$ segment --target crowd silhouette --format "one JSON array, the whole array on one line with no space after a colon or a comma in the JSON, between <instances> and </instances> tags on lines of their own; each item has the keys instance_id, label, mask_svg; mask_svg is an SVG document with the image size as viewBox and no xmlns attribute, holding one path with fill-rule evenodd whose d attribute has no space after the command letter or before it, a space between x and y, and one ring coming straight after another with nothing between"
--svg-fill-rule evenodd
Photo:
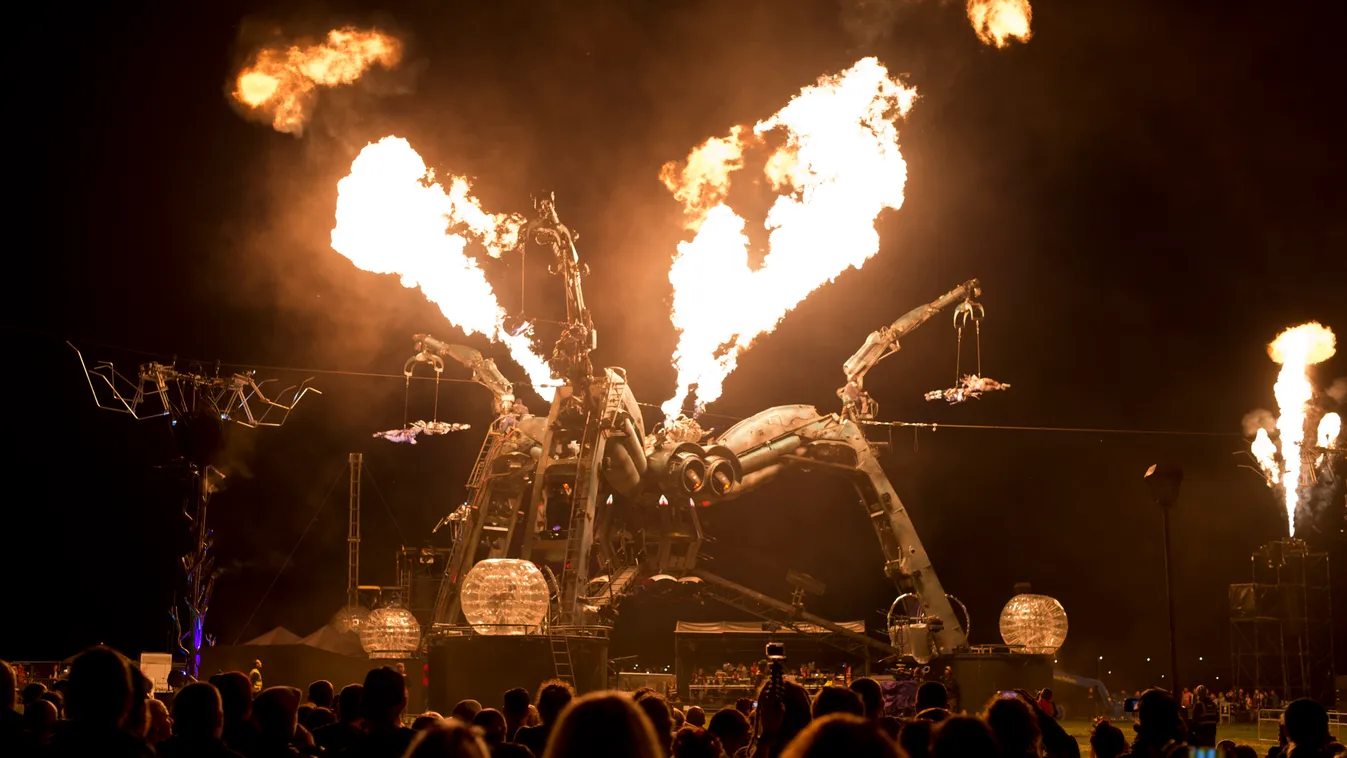
<instances>
[{"instance_id":1,"label":"crowd silhouette","mask_svg":"<svg viewBox=\"0 0 1347 758\"><path fill-rule=\"evenodd\" d=\"M387 666L370 670L362 683L336 688L326 679L311 683L306 692L287 686L256 688L249 675L238 671L217 674L202 682L175 673L168 705L154 695L149 680L117 651L102 646L83 651L71 664L68 677L50 688L31 684L19 693L11 666L0 661L0 755L21 758L143 758L295 758L303 755L336 758L821 758L827 756L887 758L1078 758L1083 751L1042 703L1051 704L1051 693L1003 692L977 713L952 713L948 690L939 682L925 682L918 691L916 717L904 720L885 715L880 685L869 677L810 693L794 680L764 682L756 698L709 714L694 705L683 712L654 690L596 692L576 697L570 685L557 679L541 683L535 700L525 688L503 692L498 709L470 699L458 703L447 718L438 713L406 714L408 695L403 673ZM1100 758L1197 758L1193 745L1206 744L1207 734L1190 723L1181 701L1165 690L1153 689L1141 694L1131 736L1106 719L1098 719L1088 741L1088 754ZM1274 758L1344 758L1347 750L1330 735L1327 711L1312 700L1287 703L1282 719L1280 743L1265 754ZM1226 741L1214 746L1221 758L1257 756L1255 748Z\"/></svg>"}]
</instances>

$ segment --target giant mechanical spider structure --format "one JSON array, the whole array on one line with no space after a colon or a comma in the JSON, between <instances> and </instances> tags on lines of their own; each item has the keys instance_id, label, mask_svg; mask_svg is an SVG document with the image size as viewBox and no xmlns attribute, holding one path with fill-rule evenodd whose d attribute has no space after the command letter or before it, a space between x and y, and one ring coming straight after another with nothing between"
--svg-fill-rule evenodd
<instances>
[{"instance_id":1,"label":"giant mechanical spider structure","mask_svg":"<svg viewBox=\"0 0 1347 758\"><path fill-rule=\"evenodd\" d=\"M564 281L567 315L550 364L563 382L545 416L531 414L493 363L474 350L419 334L410 366L448 356L471 369L475 380L493 392L495 414L467 483L467 503L454 514L458 527L427 631L427 639L467 633L461 620L460 589L469 569L483 559L522 558L542 566L554 589L550 628L573 630L611 625L618 604L651 580L676 580L714 598L786 625L810 624L909 664L969 650L966 610L944 590L901 499L882 468L862 426L877 410L862 382L875 363L899 350L899 340L947 307L956 306L956 326L981 314L979 282L970 280L869 335L863 346L845 362L840 411L826 414L804 404L769 408L718 434L706 434L694 419L680 418L676 423L649 431L623 369L591 367L597 337L581 289L582 268L571 231L559 221L552 199L535 200L536 217L527 224L522 241L551 248L553 272ZM697 565L704 537L697 509L756 490L792 468L842 477L856 488L858 515L871 522L884 554L884 572L898 588L903 613L891 624L889 645L804 612L801 601L786 605L715 575ZM949 393L953 402L1006 386L972 375Z\"/></svg>"}]
</instances>

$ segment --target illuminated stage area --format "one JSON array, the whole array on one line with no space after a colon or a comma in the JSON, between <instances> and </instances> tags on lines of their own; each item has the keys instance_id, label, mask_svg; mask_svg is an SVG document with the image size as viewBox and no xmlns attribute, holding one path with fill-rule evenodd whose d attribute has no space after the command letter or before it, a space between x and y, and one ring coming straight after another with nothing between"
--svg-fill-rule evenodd
<instances>
[{"instance_id":1,"label":"illuminated stage area","mask_svg":"<svg viewBox=\"0 0 1347 758\"><path fill-rule=\"evenodd\" d=\"M14 216L45 220L40 245L16 251L16 305L10 335L10 465L43 496L7 509L1 574L23 588L0 669L0 755L87 755L100 740L127 737L126 754L196 754L422 757L452 743L465 755L576 758L612 743L622 755L711 758L839 755L1060 758L1210 754L1221 737L1297 755L1323 752L1320 711L1337 739L1347 703L1339 611L1347 553L1347 351L1341 350L1347 158L1333 73L1347 7L1233 7L1210 15L1161 1L1031 6L1031 0L774 2L347 4L329 13L283 0L266 8L47 9L60 60L18 77L41 124L20 145L46 179Z\"/></svg>"}]
</instances>

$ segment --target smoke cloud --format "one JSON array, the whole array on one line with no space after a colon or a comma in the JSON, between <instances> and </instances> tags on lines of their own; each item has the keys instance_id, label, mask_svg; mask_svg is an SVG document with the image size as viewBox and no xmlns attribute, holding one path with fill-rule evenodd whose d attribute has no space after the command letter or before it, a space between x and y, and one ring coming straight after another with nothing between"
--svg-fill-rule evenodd
<instances>
[{"instance_id":1,"label":"smoke cloud","mask_svg":"<svg viewBox=\"0 0 1347 758\"><path fill-rule=\"evenodd\" d=\"M1257 435L1258 430L1262 429L1271 434L1276 431L1276 417L1271 411L1259 408L1252 410L1245 414L1242 421L1243 436L1251 438Z\"/></svg>"},{"instance_id":2,"label":"smoke cloud","mask_svg":"<svg viewBox=\"0 0 1347 758\"><path fill-rule=\"evenodd\" d=\"M1340 377L1335 379L1325 393L1335 401L1341 404L1347 401L1347 377Z\"/></svg>"}]
</instances>

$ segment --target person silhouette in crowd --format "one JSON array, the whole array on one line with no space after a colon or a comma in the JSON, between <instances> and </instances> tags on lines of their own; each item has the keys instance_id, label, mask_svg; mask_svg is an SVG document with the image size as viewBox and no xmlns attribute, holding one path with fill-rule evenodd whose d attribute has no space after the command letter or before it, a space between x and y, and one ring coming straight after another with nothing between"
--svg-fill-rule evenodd
<instances>
[{"instance_id":1,"label":"person silhouette in crowd","mask_svg":"<svg viewBox=\"0 0 1347 758\"><path fill-rule=\"evenodd\" d=\"M739 749L744 747L748 744L751 734L749 718L736 708L726 707L716 712L710 719L707 729L719 739L726 755L732 758Z\"/></svg>"},{"instance_id":2,"label":"person silhouette in crowd","mask_svg":"<svg viewBox=\"0 0 1347 758\"><path fill-rule=\"evenodd\" d=\"M866 718L877 720L883 716L884 707L882 689L877 681L868 677L861 677L852 681L848 688L859 696L863 704Z\"/></svg>"},{"instance_id":3,"label":"person silhouette in crowd","mask_svg":"<svg viewBox=\"0 0 1347 758\"><path fill-rule=\"evenodd\" d=\"M251 689L254 695L258 694L263 690L262 663L259 659L255 659L248 675L249 680L251 685Z\"/></svg>"},{"instance_id":4,"label":"person silhouette in crowd","mask_svg":"<svg viewBox=\"0 0 1347 758\"><path fill-rule=\"evenodd\" d=\"M990 701L984 712L983 717L1000 745L1003 758L1040 758L1041 735L1038 722L1038 713L1023 698L997 696Z\"/></svg>"},{"instance_id":5,"label":"person silhouette in crowd","mask_svg":"<svg viewBox=\"0 0 1347 758\"><path fill-rule=\"evenodd\" d=\"M1187 730L1182 717L1180 703L1168 691L1156 688L1147 690L1140 696L1137 708L1137 721L1134 727L1136 734L1130 753L1134 758L1188 758L1188 746L1185 739Z\"/></svg>"},{"instance_id":6,"label":"person silhouette in crowd","mask_svg":"<svg viewBox=\"0 0 1347 758\"><path fill-rule=\"evenodd\" d=\"M252 719L258 730L259 740L257 746L247 758L290 758L301 754L295 744L298 725L298 711L301 701L301 692L295 687L278 686L267 688L257 695L252 704Z\"/></svg>"},{"instance_id":7,"label":"person silhouette in crowd","mask_svg":"<svg viewBox=\"0 0 1347 758\"><path fill-rule=\"evenodd\" d=\"M364 735L364 730L359 726L361 717L361 703L363 684L347 684L341 691L337 698L337 722L317 729L313 733L314 742L330 755L337 756Z\"/></svg>"},{"instance_id":8,"label":"person silhouette in crowd","mask_svg":"<svg viewBox=\"0 0 1347 758\"><path fill-rule=\"evenodd\" d=\"M830 758L834 756L847 756L851 758L899 758L897 746L882 733L875 722L851 713L835 713L819 719L815 719L789 743L781 754L783 758Z\"/></svg>"},{"instance_id":9,"label":"person silhouette in crowd","mask_svg":"<svg viewBox=\"0 0 1347 758\"><path fill-rule=\"evenodd\" d=\"M1199 685L1190 695L1190 705L1186 710L1190 717L1190 731L1187 739L1191 745L1202 747L1212 747L1216 745L1217 730L1219 722L1219 707L1209 693L1205 686Z\"/></svg>"},{"instance_id":10,"label":"person silhouette in crowd","mask_svg":"<svg viewBox=\"0 0 1347 758\"><path fill-rule=\"evenodd\" d=\"M259 739L258 730L251 718L253 691L247 675L239 671L221 673L215 681L215 685L220 693L224 717L224 726L221 738L230 749L243 755L250 756L255 752Z\"/></svg>"},{"instance_id":11,"label":"person silhouette in crowd","mask_svg":"<svg viewBox=\"0 0 1347 758\"><path fill-rule=\"evenodd\" d=\"M631 699L622 693L609 691L592 693L578 698L563 711L549 740L543 758L663 758L668 748L661 748L650 721Z\"/></svg>"},{"instance_id":12,"label":"person silhouette in crowd","mask_svg":"<svg viewBox=\"0 0 1347 758\"><path fill-rule=\"evenodd\" d=\"M25 709L23 719L24 730L18 754L32 755L48 745L55 730L59 717L56 706L50 701L44 698L40 698Z\"/></svg>"},{"instance_id":13,"label":"person silhouette in crowd","mask_svg":"<svg viewBox=\"0 0 1347 758\"><path fill-rule=\"evenodd\" d=\"M945 686L941 682L929 681L924 683L918 688L915 707L918 718L939 723L950 716L948 692Z\"/></svg>"},{"instance_id":14,"label":"person silhouette in crowd","mask_svg":"<svg viewBox=\"0 0 1347 758\"><path fill-rule=\"evenodd\" d=\"M811 715L813 719L819 719L832 714L839 713L861 716L865 716L865 708L858 694L847 688L836 686L825 686L819 690L813 701L811 709Z\"/></svg>"},{"instance_id":15,"label":"person silhouette in crowd","mask_svg":"<svg viewBox=\"0 0 1347 758\"><path fill-rule=\"evenodd\" d=\"M142 758L155 755L142 738L126 730L125 726L133 704L133 689L130 667L121 655L107 647L97 646L80 653L72 663L69 676L68 723L54 734L42 754L54 758L84 758L89 755L104 758Z\"/></svg>"},{"instance_id":16,"label":"person silhouette in crowd","mask_svg":"<svg viewBox=\"0 0 1347 758\"><path fill-rule=\"evenodd\" d=\"M651 691L636 700L636 704L644 713L654 730L660 749L661 755L668 756L671 745L673 734L673 723L672 712L665 697Z\"/></svg>"},{"instance_id":17,"label":"person silhouette in crowd","mask_svg":"<svg viewBox=\"0 0 1347 758\"><path fill-rule=\"evenodd\" d=\"M526 747L538 758L543 755L548 740L563 710L570 704L574 697L574 690L568 683L558 680L552 680L542 684L538 693L536 706L542 724L537 726L523 727L516 733L515 742Z\"/></svg>"},{"instance_id":18,"label":"person silhouette in crowd","mask_svg":"<svg viewBox=\"0 0 1347 758\"><path fill-rule=\"evenodd\" d=\"M416 732L401 725L401 715L407 704L407 693L404 676L394 669L386 666L369 671L364 682L361 697L361 712L366 732L343 754L345 758L400 758L406 751Z\"/></svg>"},{"instance_id":19,"label":"person silhouette in crowd","mask_svg":"<svg viewBox=\"0 0 1347 758\"><path fill-rule=\"evenodd\" d=\"M908 721L902 725L897 739L898 743L908 758L929 758L931 751L932 736L936 722L925 719L917 718Z\"/></svg>"},{"instance_id":20,"label":"person silhouette in crowd","mask_svg":"<svg viewBox=\"0 0 1347 758\"><path fill-rule=\"evenodd\" d=\"M413 731L418 732L425 730L444 718L440 713L433 711L428 711L415 718L412 723L411 727Z\"/></svg>"},{"instance_id":21,"label":"person silhouette in crowd","mask_svg":"<svg viewBox=\"0 0 1347 758\"><path fill-rule=\"evenodd\" d=\"M149 722L145 737L146 741L151 747L155 747L172 736L172 718L165 703L157 699L151 698L146 701L149 715Z\"/></svg>"},{"instance_id":22,"label":"person silhouette in crowd","mask_svg":"<svg viewBox=\"0 0 1347 758\"><path fill-rule=\"evenodd\" d=\"M489 748L471 727L456 720L439 720L416 735L403 758L489 758Z\"/></svg>"},{"instance_id":23,"label":"person silhouette in crowd","mask_svg":"<svg viewBox=\"0 0 1347 758\"><path fill-rule=\"evenodd\" d=\"M1002 754L996 738L991 728L984 720L969 716L953 716L933 726L929 754L938 758L999 758Z\"/></svg>"},{"instance_id":24,"label":"person silhouette in crowd","mask_svg":"<svg viewBox=\"0 0 1347 758\"><path fill-rule=\"evenodd\" d=\"M518 729L524 725L529 713L529 707L531 703L530 693L525 688L513 688L505 693L502 702L502 712L506 721L505 742L512 742Z\"/></svg>"},{"instance_id":25,"label":"person silhouette in crowd","mask_svg":"<svg viewBox=\"0 0 1347 758\"><path fill-rule=\"evenodd\" d=\"M1115 726L1108 719L1101 719L1093 726L1089 739L1091 758L1118 758L1126 753L1128 748L1126 738L1121 729Z\"/></svg>"},{"instance_id":26,"label":"person silhouette in crowd","mask_svg":"<svg viewBox=\"0 0 1347 758\"><path fill-rule=\"evenodd\" d=\"M0 748L12 748L17 746L24 729L24 717L16 709L18 699L16 675L11 665L6 661L0 661Z\"/></svg>"},{"instance_id":27,"label":"person silhouette in crowd","mask_svg":"<svg viewBox=\"0 0 1347 758\"><path fill-rule=\"evenodd\" d=\"M229 749L221 738L224 726L224 715L220 693L210 683L196 682L187 684L174 696L172 712L174 735L157 746L156 751L159 758L243 758L240 754Z\"/></svg>"},{"instance_id":28,"label":"person silhouette in crowd","mask_svg":"<svg viewBox=\"0 0 1347 758\"><path fill-rule=\"evenodd\" d=\"M60 691L53 689L48 689L41 694L37 700L51 703L55 708L59 718L64 718L65 715L64 696Z\"/></svg>"},{"instance_id":29,"label":"person silhouette in crowd","mask_svg":"<svg viewBox=\"0 0 1347 758\"><path fill-rule=\"evenodd\" d=\"M532 752L526 747L505 740L508 725L505 717L499 710L487 708L478 712L473 721L473 726L478 727L481 731L483 739L491 753L492 758L532 758Z\"/></svg>"},{"instance_id":30,"label":"person silhouette in crowd","mask_svg":"<svg viewBox=\"0 0 1347 758\"><path fill-rule=\"evenodd\" d=\"M724 754L723 748L719 740L714 734L699 726L689 724L677 731L673 739L671 750L672 758L723 758Z\"/></svg>"},{"instance_id":31,"label":"person silhouette in crowd","mask_svg":"<svg viewBox=\"0 0 1347 758\"><path fill-rule=\"evenodd\" d=\"M1317 702L1307 699L1298 699L1288 704L1282 718L1285 728L1287 746L1281 755L1285 758L1340 758L1347 755L1347 747L1333 738L1329 730L1329 721L1327 711Z\"/></svg>"},{"instance_id":32,"label":"person silhouette in crowd","mask_svg":"<svg viewBox=\"0 0 1347 758\"><path fill-rule=\"evenodd\" d=\"M479 701L471 699L465 699L460 701L456 704L451 712L451 717L458 720L466 725L471 725L477 713L482 710L482 706Z\"/></svg>"}]
</instances>

